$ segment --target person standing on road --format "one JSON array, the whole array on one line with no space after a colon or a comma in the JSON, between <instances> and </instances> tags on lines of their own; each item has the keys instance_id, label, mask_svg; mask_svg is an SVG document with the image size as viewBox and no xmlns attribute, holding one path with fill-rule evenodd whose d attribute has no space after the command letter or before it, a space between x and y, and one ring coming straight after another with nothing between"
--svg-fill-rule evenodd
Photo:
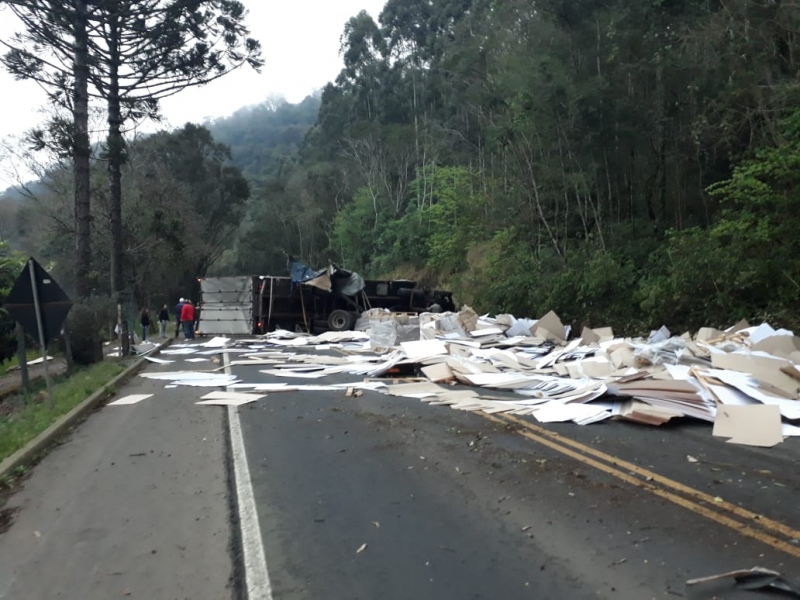
<instances>
[{"instance_id":1,"label":"person standing on road","mask_svg":"<svg viewBox=\"0 0 800 600\"><path fill-rule=\"evenodd\" d=\"M182 310L185 303L185 299L181 297L178 304L175 306L174 310L176 317L176 323L175 340L179 339L179 336L181 328L181 320Z\"/></svg>"},{"instance_id":2,"label":"person standing on road","mask_svg":"<svg viewBox=\"0 0 800 600\"><path fill-rule=\"evenodd\" d=\"M142 308L140 315L140 321L142 332L142 341L146 341L147 332L151 324L149 312L146 308Z\"/></svg>"},{"instance_id":3,"label":"person standing on road","mask_svg":"<svg viewBox=\"0 0 800 600\"><path fill-rule=\"evenodd\" d=\"M165 303L160 311L158 319L159 321L159 335L162 339L166 337L166 331L167 323L169 320L169 312L168 308Z\"/></svg>"},{"instance_id":4,"label":"person standing on road","mask_svg":"<svg viewBox=\"0 0 800 600\"><path fill-rule=\"evenodd\" d=\"M194 331L195 309L190 300L187 299L181 310L181 322L183 323L185 339L194 339Z\"/></svg>"}]
</instances>

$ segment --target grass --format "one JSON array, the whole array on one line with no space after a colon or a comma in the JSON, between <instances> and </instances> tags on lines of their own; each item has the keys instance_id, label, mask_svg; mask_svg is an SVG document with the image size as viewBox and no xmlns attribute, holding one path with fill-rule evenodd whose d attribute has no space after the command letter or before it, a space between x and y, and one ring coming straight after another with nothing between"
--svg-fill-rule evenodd
<instances>
[{"instance_id":1,"label":"grass","mask_svg":"<svg viewBox=\"0 0 800 600\"><path fill-rule=\"evenodd\" d=\"M0 416L0 461L14 453L56 421L122 371L125 366L116 362L106 361L78 370L68 377L63 376L53 382L53 400L54 406L51 411L44 392L30 394L28 403L7 415ZM41 382L37 389L42 389L45 383ZM12 397L6 402L13 402Z\"/></svg>"},{"instance_id":2,"label":"grass","mask_svg":"<svg viewBox=\"0 0 800 600\"><path fill-rule=\"evenodd\" d=\"M17 367L19 364L16 353L10 360L0 365L0 377L7 375L11 369ZM26 358L28 362L42 357L38 350L28 349L26 352Z\"/></svg>"}]
</instances>

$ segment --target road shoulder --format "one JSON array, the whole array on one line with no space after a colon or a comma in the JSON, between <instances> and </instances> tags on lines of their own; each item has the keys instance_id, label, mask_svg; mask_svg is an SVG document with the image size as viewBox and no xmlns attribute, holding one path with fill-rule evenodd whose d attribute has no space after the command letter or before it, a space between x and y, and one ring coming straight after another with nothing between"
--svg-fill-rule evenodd
<instances>
[{"instance_id":1,"label":"road shoulder","mask_svg":"<svg viewBox=\"0 0 800 600\"><path fill-rule=\"evenodd\" d=\"M218 408L195 406L197 390L182 388L165 390L161 383L137 377L121 388L118 395L153 394L149 399L130 406L108 406L91 417L40 463L19 492L10 498L8 506L18 510L14 524L0 538L0 599L25 598L32 600L63 597L104 600L112 597L220 599L232 597L231 541L224 411ZM149 369L158 370L163 366L153 364Z\"/></svg>"}]
</instances>

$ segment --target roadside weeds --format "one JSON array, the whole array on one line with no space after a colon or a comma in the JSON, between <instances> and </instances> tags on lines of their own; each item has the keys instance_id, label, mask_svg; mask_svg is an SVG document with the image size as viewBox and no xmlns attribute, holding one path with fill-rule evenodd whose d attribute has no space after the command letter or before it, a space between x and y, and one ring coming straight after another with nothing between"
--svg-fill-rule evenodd
<instances>
[{"instance_id":1,"label":"roadside weeds","mask_svg":"<svg viewBox=\"0 0 800 600\"><path fill-rule=\"evenodd\" d=\"M11 374L19 368L19 362L17 356L15 355L0 366L0 377L2 377ZM41 355L38 350L28 349L26 352L26 357L28 361L31 361L41 357Z\"/></svg>"},{"instance_id":2,"label":"roadside weeds","mask_svg":"<svg viewBox=\"0 0 800 600\"><path fill-rule=\"evenodd\" d=\"M0 417L0 462L11 455L45 430L60 417L68 412L114 377L123 371L126 365L116 362L105 361L89 367L77 370L68 377L60 377L53 387L53 409L51 410L36 390L30 394L28 404L17 407L7 415ZM9 398L6 403L20 402L19 399Z\"/></svg>"}]
</instances>

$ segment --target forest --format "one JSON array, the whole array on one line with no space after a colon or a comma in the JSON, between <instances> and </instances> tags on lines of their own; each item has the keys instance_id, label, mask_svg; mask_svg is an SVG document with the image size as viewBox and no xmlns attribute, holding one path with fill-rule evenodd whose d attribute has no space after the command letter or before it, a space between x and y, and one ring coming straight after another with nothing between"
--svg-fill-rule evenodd
<instances>
[{"instance_id":1,"label":"forest","mask_svg":"<svg viewBox=\"0 0 800 600\"><path fill-rule=\"evenodd\" d=\"M800 114L798 110L800 5L773 0L540 0L434 0L422 2L390 0L376 21L364 12L349 19L342 36L343 71L322 93L319 114L296 159L262 180L260 239L252 239L266 254L259 270L278 271L280 249L319 264L331 259L372 276L413 277L432 285L451 287L459 300L486 311L538 316L551 309L573 324L611 325L630 334L665 323L675 329L727 324L744 317L797 327L796 299L800 290L797 190L800 155Z\"/></svg>"},{"instance_id":2,"label":"forest","mask_svg":"<svg viewBox=\"0 0 800 600\"><path fill-rule=\"evenodd\" d=\"M539 316L552 309L573 325L614 326L619 332L636 333L665 324L674 329L727 325L743 317L791 327L800 326L796 305L800 284L798 185L800 178L800 6L776 0L540 0L389 0L375 20L364 11L347 21L341 39L342 70L335 81L297 105L274 98L222 119L130 140L123 165L124 271L132 303L150 303L206 274L283 274L290 254L316 266L332 261L372 277L409 278L455 291L457 301L487 312ZM8 196L1 209L15 213L16 231L3 231L13 247L58 261L70 244L71 222L61 221L71 197L67 162L42 174L36 201ZM110 290L107 186L99 162L93 172L93 281L99 293ZM47 228L28 226L46 218Z\"/></svg>"}]
</instances>

